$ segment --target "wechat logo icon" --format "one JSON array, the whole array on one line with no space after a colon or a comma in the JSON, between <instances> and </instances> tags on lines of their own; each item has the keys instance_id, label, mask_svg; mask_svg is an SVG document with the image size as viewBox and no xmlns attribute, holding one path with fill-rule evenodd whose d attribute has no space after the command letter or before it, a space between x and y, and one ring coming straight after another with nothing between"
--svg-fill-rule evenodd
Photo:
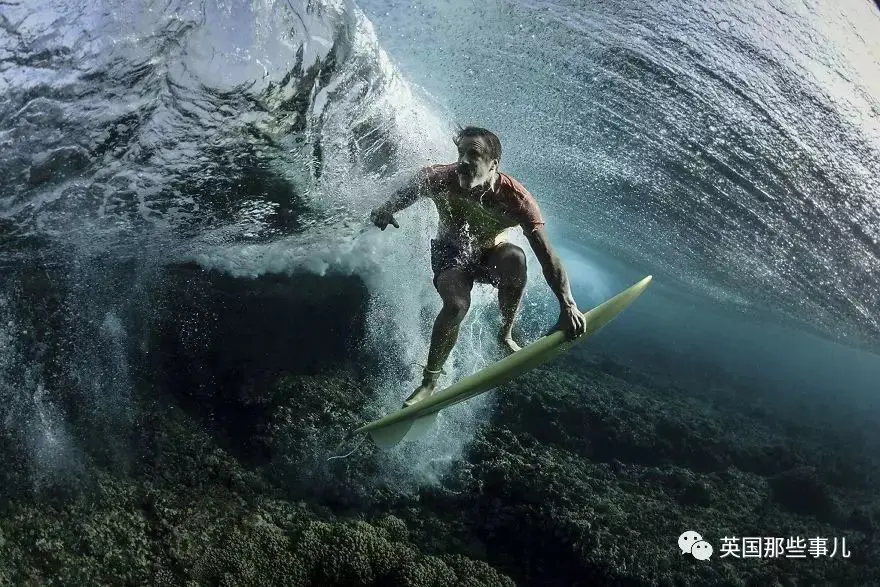
<instances>
[{"instance_id":1,"label":"wechat logo icon","mask_svg":"<svg viewBox=\"0 0 880 587\"><path fill-rule=\"evenodd\" d=\"M689 553L695 558L699 560L707 560L713 555L713 548L708 542L704 540L700 534L694 531L686 531L678 537L678 545L682 555Z\"/></svg>"}]
</instances>

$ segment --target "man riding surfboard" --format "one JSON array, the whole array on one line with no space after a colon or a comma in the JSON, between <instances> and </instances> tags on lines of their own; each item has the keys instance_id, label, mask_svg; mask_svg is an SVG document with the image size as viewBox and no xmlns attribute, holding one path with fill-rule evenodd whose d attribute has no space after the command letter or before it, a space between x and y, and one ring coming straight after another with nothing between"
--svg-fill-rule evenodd
<instances>
[{"instance_id":1,"label":"man riding surfboard","mask_svg":"<svg viewBox=\"0 0 880 587\"><path fill-rule=\"evenodd\" d=\"M543 218L536 201L523 185L498 169L501 156L501 143L494 133L478 127L465 127L454 139L458 152L457 163L424 167L384 204L371 212L371 221L383 231L389 224L399 229L394 213L405 209L422 197L432 198L437 208L439 216L438 235L431 242L431 260L435 286L444 304L433 325L430 349L421 384L404 403L405 407L429 396L435 391L442 368L457 340L460 326L469 309L471 291L475 282L488 283L497 288L502 321L498 339L506 352L515 352L520 348L511 335L526 283L526 256L522 249L506 240L507 231L519 224L541 265L546 281L560 303L560 317L555 329L563 328L572 338L585 333L586 323L572 296L568 277L559 257L550 245Z\"/></svg>"}]
</instances>

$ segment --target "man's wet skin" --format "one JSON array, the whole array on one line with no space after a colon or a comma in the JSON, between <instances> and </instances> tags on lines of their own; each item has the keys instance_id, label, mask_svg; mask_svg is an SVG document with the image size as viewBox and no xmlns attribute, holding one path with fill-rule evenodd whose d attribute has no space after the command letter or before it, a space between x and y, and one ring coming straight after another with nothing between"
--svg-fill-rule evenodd
<instances>
[{"instance_id":1,"label":"man's wet skin","mask_svg":"<svg viewBox=\"0 0 880 587\"><path fill-rule=\"evenodd\" d=\"M502 348L507 354L518 351L521 347L513 339L512 330L526 283L526 259L525 254L520 247L506 242L495 247L488 255L487 264L498 281L498 296L502 319L502 325L497 338ZM489 144L481 137L463 137L457 146L459 155L456 171L460 186L475 195L492 188L497 180L497 162L493 162L489 155ZM451 289L450 302L453 307L466 308L470 306L470 293L473 283L466 290L466 298L451 299L465 289L463 282ZM440 325L451 333L453 328L457 328L464 316L458 317L459 312L449 312L450 322ZM445 305L447 299L440 293ZM428 366L433 365L429 357Z\"/></svg>"},{"instance_id":2,"label":"man's wet skin","mask_svg":"<svg viewBox=\"0 0 880 587\"><path fill-rule=\"evenodd\" d=\"M585 323L571 295L568 279L560 260L550 246L536 202L523 186L505 174L503 187L499 188L500 175L498 169L500 145L494 135L482 129L469 129L479 134L461 134L456 142L459 157L454 165L429 166L426 170L444 170L450 173L439 184L434 196L439 211L442 198L458 198L458 215L447 216L456 220L442 223L444 239L488 214L486 205L494 206L496 216L500 203L503 220L491 220L476 232L481 237L466 245L481 255L476 268L441 261L435 272L435 285L442 301L442 307L433 325L430 349L422 383L407 400L405 406L431 395L435 389L442 370L457 340L460 326L470 307L472 290L477 272L481 281L497 286L501 323L497 339L506 355L520 350L520 346L513 338L512 332L526 283L526 254L519 246L498 239L508 227L520 224L541 265L548 283L560 302L560 318L555 327L564 329L573 337L585 332ZM399 227L392 213L406 208L418 198L419 187L424 177L371 214L374 223L383 230L389 224ZM494 140L494 150L485 136ZM489 243L479 239L488 236ZM432 266L434 262L434 251L432 247Z\"/></svg>"}]
</instances>

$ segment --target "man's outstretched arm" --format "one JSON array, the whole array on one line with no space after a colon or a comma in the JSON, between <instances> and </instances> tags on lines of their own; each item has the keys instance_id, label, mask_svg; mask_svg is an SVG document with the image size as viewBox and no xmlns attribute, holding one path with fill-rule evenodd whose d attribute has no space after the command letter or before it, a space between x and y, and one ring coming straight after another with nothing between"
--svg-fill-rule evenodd
<instances>
[{"instance_id":1,"label":"man's outstretched arm","mask_svg":"<svg viewBox=\"0 0 880 587\"><path fill-rule=\"evenodd\" d=\"M571 292L569 278L560 258L550 244L548 235L543 225L539 225L533 230L524 232L533 250L541 265L545 279L560 303L560 317L556 327L565 329L570 335L575 336L583 334L586 329L586 322L578 309Z\"/></svg>"},{"instance_id":2,"label":"man's outstretched arm","mask_svg":"<svg viewBox=\"0 0 880 587\"><path fill-rule=\"evenodd\" d=\"M389 200L372 211L370 217L374 224L383 230L390 224L397 228L400 226L392 214L405 209L417 201L422 194L425 177L422 170L413 176L406 184L397 190Z\"/></svg>"}]
</instances>

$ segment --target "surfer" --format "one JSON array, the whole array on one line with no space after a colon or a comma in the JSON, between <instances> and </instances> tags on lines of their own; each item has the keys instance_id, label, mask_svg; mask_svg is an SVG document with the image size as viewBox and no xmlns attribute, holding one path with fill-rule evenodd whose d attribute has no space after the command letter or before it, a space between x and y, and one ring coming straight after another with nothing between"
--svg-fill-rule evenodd
<instances>
[{"instance_id":1,"label":"surfer","mask_svg":"<svg viewBox=\"0 0 880 587\"><path fill-rule=\"evenodd\" d=\"M444 304L434 323L427 363L424 369L422 383L403 404L409 405L428 397L434 392L443 367L457 340L460 326L469 309L474 282L490 284L497 288L502 323L497 340L509 354L520 349L511 334L526 283L526 254L521 248L507 241L508 231L519 224L541 266L547 282L560 303L560 317L554 329L564 329L572 338L585 333L586 323L573 298L568 277L559 257L550 245L543 218L536 201L523 185L498 169L501 156L501 146L497 135L485 129L470 126L460 130L453 140L458 150L457 163L425 166L384 204L371 212L371 221L383 231L389 225L400 228L393 214L408 207L422 197L432 198L438 210L439 224L437 238L431 240L431 262L434 275L433 282Z\"/></svg>"}]
</instances>

